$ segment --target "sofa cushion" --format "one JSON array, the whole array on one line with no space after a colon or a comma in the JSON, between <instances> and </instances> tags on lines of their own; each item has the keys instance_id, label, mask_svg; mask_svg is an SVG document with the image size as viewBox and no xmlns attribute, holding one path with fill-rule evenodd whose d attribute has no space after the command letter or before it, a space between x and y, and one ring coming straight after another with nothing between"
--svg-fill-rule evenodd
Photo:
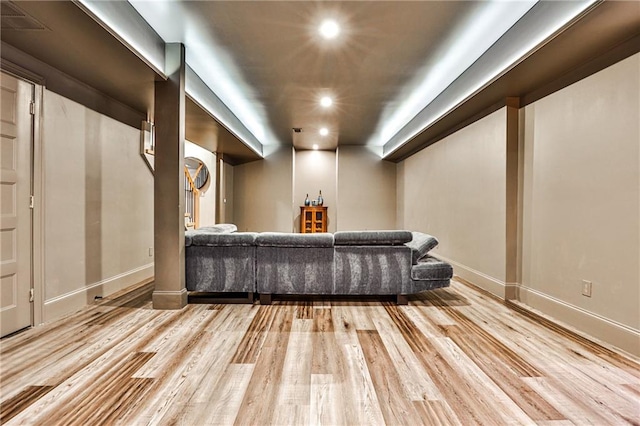
<instances>
[{"instance_id":1,"label":"sofa cushion","mask_svg":"<svg viewBox=\"0 0 640 426\"><path fill-rule=\"evenodd\" d=\"M297 233L286 233L266 232L264 233L260 233L256 239L256 245L266 247L299 247L303 248L308 247L333 247L334 243L334 236L329 233L301 234Z\"/></svg>"},{"instance_id":2,"label":"sofa cushion","mask_svg":"<svg viewBox=\"0 0 640 426\"><path fill-rule=\"evenodd\" d=\"M411 267L411 278L414 280L445 280L450 279L453 275L453 269L451 265L436 258L431 256L428 256L423 258L415 265Z\"/></svg>"},{"instance_id":3,"label":"sofa cushion","mask_svg":"<svg viewBox=\"0 0 640 426\"><path fill-rule=\"evenodd\" d=\"M438 245L438 240L434 237L430 235L424 233L418 232L412 232L413 239L405 244L412 250L412 260L413 264L417 264L419 260L427 255L427 253Z\"/></svg>"},{"instance_id":4,"label":"sofa cushion","mask_svg":"<svg viewBox=\"0 0 640 426\"><path fill-rule=\"evenodd\" d=\"M198 228L199 231L202 231L216 233L233 233L237 231L237 226L234 224L215 224L215 225L203 227Z\"/></svg>"},{"instance_id":5,"label":"sofa cushion","mask_svg":"<svg viewBox=\"0 0 640 426\"><path fill-rule=\"evenodd\" d=\"M412 236L410 231L398 230L391 231L339 231L334 234L335 245L356 245L360 246L367 245L400 245L411 241Z\"/></svg>"},{"instance_id":6,"label":"sofa cushion","mask_svg":"<svg viewBox=\"0 0 640 426\"><path fill-rule=\"evenodd\" d=\"M204 246L254 246L256 238L258 234L249 232L245 233L213 233L194 231L189 231L190 235L185 234L185 245ZM190 244L187 244L187 239L190 239Z\"/></svg>"}]
</instances>

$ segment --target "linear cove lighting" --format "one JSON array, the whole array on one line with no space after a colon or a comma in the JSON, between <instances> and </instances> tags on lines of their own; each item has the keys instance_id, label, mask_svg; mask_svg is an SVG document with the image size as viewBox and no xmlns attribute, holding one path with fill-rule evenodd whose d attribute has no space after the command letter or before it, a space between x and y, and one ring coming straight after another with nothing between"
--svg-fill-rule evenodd
<instances>
[{"instance_id":1,"label":"linear cove lighting","mask_svg":"<svg viewBox=\"0 0 640 426\"><path fill-rule=\"evenodd\" d=\"M535 5L536 0L524 0L513 2L503 1L487 2L482 4L471 21L452 38L447 42L447 49L443 54L436 65L425 69L411 84L411 91L403 93L383 111L383 117L377 130L368 143L374 145L384 145L389 141L407 124L416 116L496 42L500 37Z\"/></svg>"},{"instance_id":2,"label":"linear cove lighting","mask_svg":"<svg viewBox=\"0 0 640 426\"><path fill-rule=\"evenodd\" d=\"M514 47L512 54L493 67L478 75L475 82L468 85L465 89L460 91L457 97L423 120L419 125L413 126L412 131L395 141L391 147L383 149L383 158L389 155L405 144L469 97L483 88L492 80L524 58L538 46L599 0L577 0L569 2L548 3L547 8L554 8L547 15L545 24L538 29L536 35L527 39L527 42ZM529 5L528 0L517 5L522 8L517 14L506 19L507 13L515 13L517 8L511 8L512 2L497 2L497 8L487 9L477 28L471 26L460 36L451 52L464 52L463 46L471 43L475 35L489 32L490 28L498 28L501 17L508 21L517 21L524 16L535 3ZM402 111L403 107L410 106L406 104L397 109L412 118L399 121L397 115L391 121L394 125L387 124L387 128L382 130L382 136L379 141L381 146L390 141L408 122L419 114L420 110L408 111ZM430 102L436 96L430 96L423 85L415 90ZM455 57L444 57L442 63L453 65ZM483 53L478 51L470 58L478 57ZM510 28L502 28L502 34L506 33ZM453 68L449 68L452 75L456 75ZM500 34L494 34L495 38Z\"/></svg>"},{"instance_id":3,"label":"linear cove lighting","mask_svg":"<svg viewBox=\"0 0 640 426\"><path fill-rule=\"evenodd\" d=\"M222 102L261 145L275 144L278 139L266 125L266 110L251 94L249 83L238 77L240 73L237 66L226 52L224 46L212 36L206 23L196 18L197 8L191 7L193 3L164 0L129 0L129 2L156 32L164 40L184 43L186 51L186 62L200 79ZM244 132L234 132L238 137ZM243 142L250 145L243 137ZM178 16L184 19L174 19Z\"/></svg>"}]
</instances>

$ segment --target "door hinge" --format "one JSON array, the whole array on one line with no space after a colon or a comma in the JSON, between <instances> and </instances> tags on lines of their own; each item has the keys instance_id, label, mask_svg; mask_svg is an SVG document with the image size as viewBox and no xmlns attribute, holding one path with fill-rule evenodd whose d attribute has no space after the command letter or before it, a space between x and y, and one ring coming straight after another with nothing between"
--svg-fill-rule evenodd
<instances>
[{"instance_id":1,"label":"door hinge","mask_svg":"<svg viewBox=\"0 0 640 426\"><path fill-rule=\"evenodd\" d=\"M35 115L35 102L31 101L29 105L29 110L31 115Z\"/></svg>"},{"instance_id":2,"label":"door hinge","mask_svg":"<svg viewBox=\"0 0 640 426\"><path fill-rule=\"evenodd\" d=\"M29 206L32 210L34 207L34 196L32 196L34 195L30 196Z\"/></svg>"},{"instance_id":3,"label":"door hinge","mask_svg":"<svg viewBox=\"0 0 640 426\"><path fill-rule=\"evenodd\" d=\"M34 290L32 287L30 290L30 297L29 302L34 302Z\"/></svg>"}]
</instances>

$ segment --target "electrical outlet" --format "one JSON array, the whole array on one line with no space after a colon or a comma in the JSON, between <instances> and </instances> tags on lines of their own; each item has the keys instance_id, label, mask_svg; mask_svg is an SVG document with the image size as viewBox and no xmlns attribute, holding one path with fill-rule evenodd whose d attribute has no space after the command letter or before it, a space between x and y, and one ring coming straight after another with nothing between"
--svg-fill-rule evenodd
<instances>
[{"instance_id":1,"label":"electrical outlet","mask_svg":"<svg viewBox=\"0 0 640 426\"><path fill-rule=\"evenodd\" d=\"M149 257L153 257L154 253L154 250L151 246L148 250L148 253Z\"/></svg>"},{"instance_id":2,"label":"electrical outlet","mask_svg":"<svg viewBox=\"0 0 640 426\"><path fill-rule=\"evenodd\" d=\"M582 280L582 295L586 296L587 297L591 297L592 295L592 282L587 280Z\"/></svg>"}]
</instances>

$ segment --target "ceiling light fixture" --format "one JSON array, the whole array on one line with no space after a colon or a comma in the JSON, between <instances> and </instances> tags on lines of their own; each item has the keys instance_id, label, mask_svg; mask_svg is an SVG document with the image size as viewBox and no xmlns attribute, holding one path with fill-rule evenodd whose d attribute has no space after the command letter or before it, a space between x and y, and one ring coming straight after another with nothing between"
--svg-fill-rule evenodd
<instances>
[{"instance_id":1,"label":"ceiling light fixture","mask_svg":"<svg viewBox=\"0 0 640 426\"><path fill-rule=\"evenodd\" d=\"M331 106L333 102L331 98L328 96L323 96L320 100L320 102L321 106L327 108Z\"/></svg>"},{"instance_id":2,"label":"ceiling light fixture","mask_svg":"<svg viewBox=\"0 0 640 426\"><path fill-rule=\"evenodd\" d=\"M319 134L323 136L329 135L328 134L329 132L327 128L322 128L319 130Z\"/></svg>"},{"instance_id":3,"label":"ceiling light fixture","mask_svg":"<svg viewBox=\"0 0 640 426\"><path fill-rule=\"evenodd\" d=\"M330 19L326 19L328 20L323 21L319 28L320 34L326 39L332 39L338 36L340 32L340 28L336 21Z\"/></svg>"}]
</instances>

